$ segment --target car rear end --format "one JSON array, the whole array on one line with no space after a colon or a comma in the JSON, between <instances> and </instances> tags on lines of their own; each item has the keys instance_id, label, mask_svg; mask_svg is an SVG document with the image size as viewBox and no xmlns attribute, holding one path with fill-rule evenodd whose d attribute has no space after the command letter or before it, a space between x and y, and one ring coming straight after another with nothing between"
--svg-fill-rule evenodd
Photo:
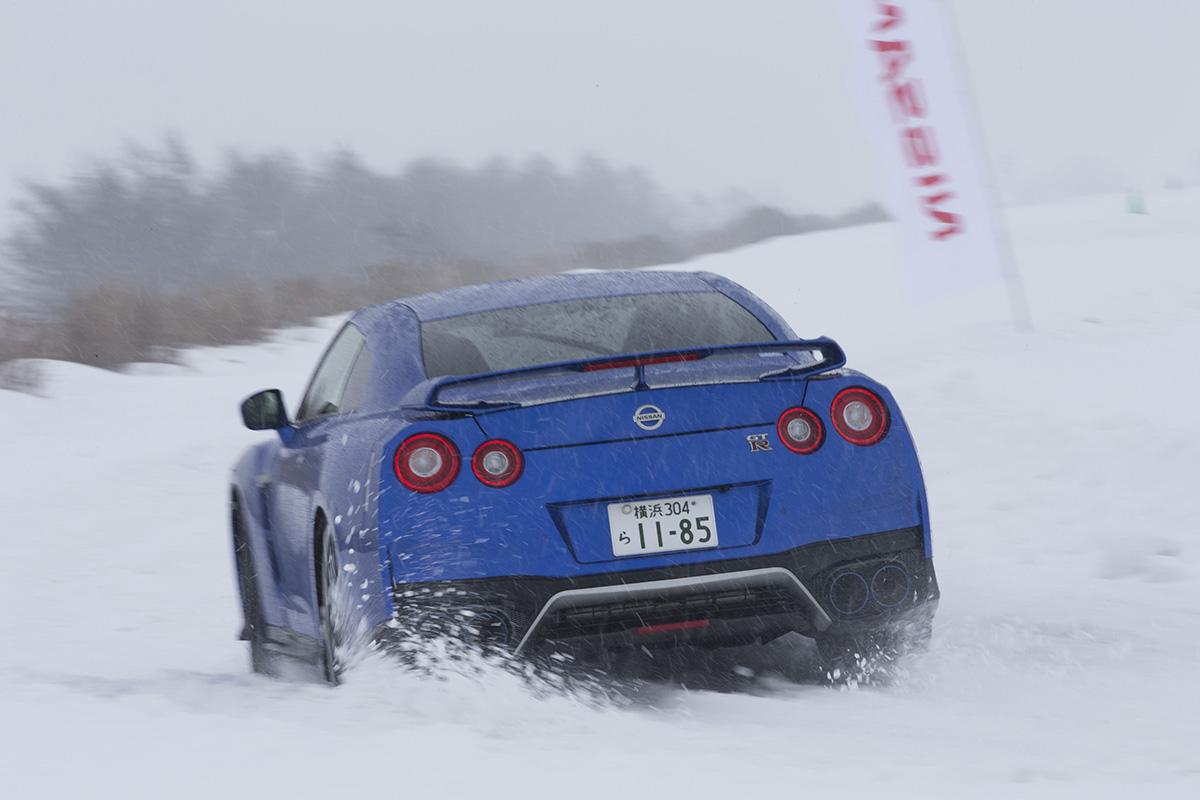
<instances>
[{"instance_id":1,"label":"car rear end","mask_svg":"<svg viewBox=\"0 0 1200 800\"><path fill-rule=\"evenodd\" d=\"M841 369L842 356L834 343L823 340L677 350L442 380L430 389L414 419L387 444L378 500L381 556L394 589L394 617L401 628L466 631L524 653L573 644L605 648L696 642L717 645L766 640L791 630L814 636L866 629L932 612L937 596L921 471L907 426L887 388L860 374Z\"/></svg>"}]
</instances>

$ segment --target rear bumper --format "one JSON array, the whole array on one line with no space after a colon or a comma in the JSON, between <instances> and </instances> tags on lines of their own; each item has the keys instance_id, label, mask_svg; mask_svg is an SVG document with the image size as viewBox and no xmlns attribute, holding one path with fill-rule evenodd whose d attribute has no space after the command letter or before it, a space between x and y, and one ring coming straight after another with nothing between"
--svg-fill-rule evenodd
<instances>
[{"instance_id":1,"label":"rear bumper","mask_svg":"<svg viewBox=\"0 0 1200 800\"><path fill-rule=\"evenodd\" d=\"M549 642L610 649L635 644L659 645L691 640L715 645L764 640L792 630L812 636L878 627L919 614L931 615L940 596L932 561L925 558L923 529L915 527L815 543L777 554L656 568L558 578L523 576L393 586L396 615L389 627L404 632L470 636L523 653L533 653Z\"/></svg>"}]
</instances>

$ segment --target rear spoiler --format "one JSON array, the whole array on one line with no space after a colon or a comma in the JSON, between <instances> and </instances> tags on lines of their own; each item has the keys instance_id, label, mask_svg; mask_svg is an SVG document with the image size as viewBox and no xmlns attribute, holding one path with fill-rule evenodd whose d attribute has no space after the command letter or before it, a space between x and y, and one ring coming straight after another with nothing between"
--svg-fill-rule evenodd
<instances>
[{"instance_id":1,"label":"rear spoiler","mask_svg":"<svg viewBox=\"0 0 1200 800\"><path fill-rule=\"evenodd\" d=\"M609 355L594 358L556 362L500 371L459 376L446 376L426 381L414 388L407 398L405 405L432 411L472 411L517 407L519 403L502 401L454 402L442 403L439 395L448 388L515 377L555 372L590 372L608 369L631 368L636 369L636 381L629 390L649 389L645 379L645 367L650 365L701 360L716 355L743 353L783 353L805 351L818 354L819 358L812 364L796 364L765 372L758 378L791 377L842 368L846 360L845 351L833 340L825 336L808 340L789 340L754 343L707 346L695 348L663 350L629 354Z\"/></svg>"}]
</instances>

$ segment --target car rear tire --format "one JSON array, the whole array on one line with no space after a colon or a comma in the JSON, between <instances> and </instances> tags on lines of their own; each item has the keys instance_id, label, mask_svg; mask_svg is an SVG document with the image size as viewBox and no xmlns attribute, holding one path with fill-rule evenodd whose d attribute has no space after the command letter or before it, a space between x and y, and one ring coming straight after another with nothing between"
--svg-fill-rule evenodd
<instances>
[{"instance_id":1,"label":"car rear tire","mask_svg":"<svg viewBox=\"0 0 1200 800\"><path fill-rule=\"evenodd\" d=\"M928 650L932 634L932 621L927 618L899 624L846 634L829 634L816 639L821 669L827 680L836 683L868 683L887 682L895 673L895 667L903 657Z\"/></svg>"},{"instance_id":2,"label":"car rear tire","mask_svg":"<svg viewBox=\"0 0 1200 800\"><path fill-rule=\"evenodd\" d=\"M271 675L275 672L271 655L265 644L265 624L258 589L258 583L253 556L249 543L246 524L239 500L234 496L231 505L231 519L233 535L233 544L239 593L243 611L244 622L241 638L249 643L250 667L255 673Z\"/></svg>"},{"instance_id":3,"label":"car rear tire","mask_svg":"<svg viewBox=\"0 0 1200 800\"><path fill-rule=\"evenodd\" d=\"M322 635L323 671L325 681L334 687L340 683L344 668L341 651L343 643L338 624L337 604L340 590L339 585L341 570L333 537L326 520L321 516L316 525L317 547L320 555L317 585L319 592L318 600L319 618Z\"/></svg>"}]
</instances>

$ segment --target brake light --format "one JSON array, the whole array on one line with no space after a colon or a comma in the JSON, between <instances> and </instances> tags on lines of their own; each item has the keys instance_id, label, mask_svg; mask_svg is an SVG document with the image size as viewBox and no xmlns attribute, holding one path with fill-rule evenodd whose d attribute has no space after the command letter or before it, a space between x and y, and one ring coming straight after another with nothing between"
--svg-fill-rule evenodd
<instances>
[{"instance_id":1,"label":"brake light","mask_svg":"<svg viewBox=\"0 0 1200 800\"><path fill-rule=\"evenodd\" d=\"M835 428L844 439L854 445L867 446L875 444L884 438L890 426L890 416L886 405L878 395L871 391L862 387L852 387L843 390L836 395L831 405L831 416Z\"/></svg>"},{"instance_id":2,"label":"brake light","mask_svg":"<svg viewBox=\"0 0 1200 800\"><path fill-rule=\"evenodd\" d=\"M482 484L497 488L504 488L516 482L523 472L523 455L516 446L506 440L495 439L484 442L476 449L472 461L473 472Z\"/></svg>"},{"instance_id":3,"label":"brake light","mask_svg":"<svg viewBox=\"0 0 1200 800\"><path fill-rule=\"evenodd\" d=\"M636 358L625 358L586 364L581 367L582 371L588 372L592 371L669 363L692 361L700 359L702 354L698 353L679 353L673 354Z\"/></svg>"},{"instance_id":4,"label":"brake light","mask_svg":"<svg viewBox=\"0 0 1200 800\"><path fill-rule=\"evenodd\" d=\"M816 452L824 442L825 434L824 428L818 416L808 408L794 407L786 410L781 414L777 422L777 432L780 440L786 448L796 453L804 455Z\"/></svg>"},{"instance_id":5,"label":"brake light","mask_svg":"<svg viewBox=\"0 0 1200 800\"><path fill-rule=\"evenodd\" d=\"M458 449L450 439L435 433L419 433L407 438L397 449L394 459L394 471L401 483L411 490L421 493L436 493L448 487L455 479L459 471L461 461Z\"/></svg>"}]
</instances>

